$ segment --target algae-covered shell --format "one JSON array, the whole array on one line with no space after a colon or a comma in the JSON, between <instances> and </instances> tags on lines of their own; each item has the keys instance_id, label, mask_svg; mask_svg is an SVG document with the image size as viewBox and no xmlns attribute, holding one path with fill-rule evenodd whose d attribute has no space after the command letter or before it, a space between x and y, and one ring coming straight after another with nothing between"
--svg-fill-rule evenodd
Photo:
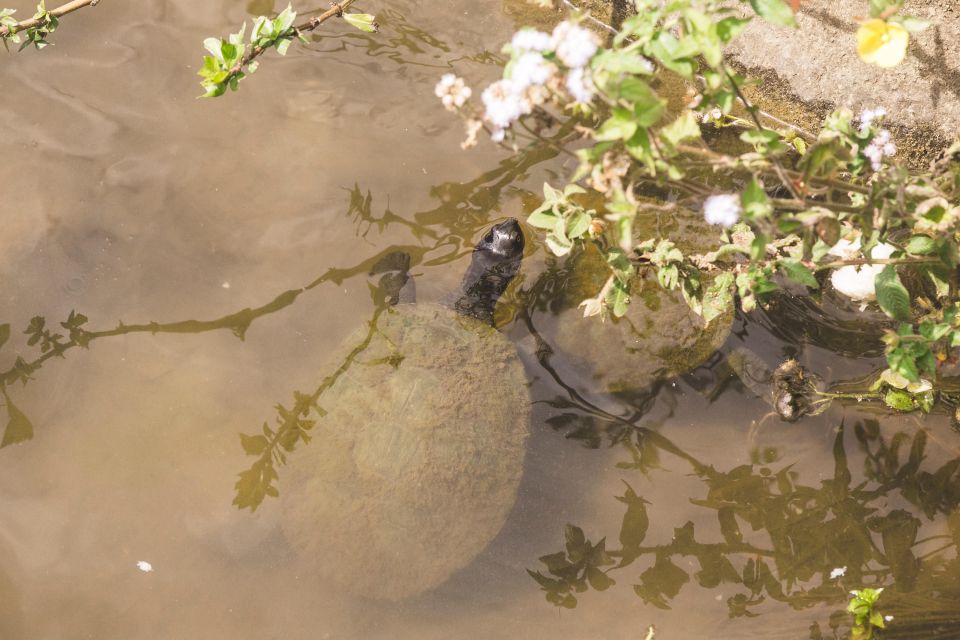
<instances>
[{"instance_id":1,"label":"algae-covered shell","mask_svg":"<svg viewBox=\"0 0 960 640\"><path fill-rule=\"evenodd\" d=\"M314 441L291 455L290 470L281 490L284 533L304 567L352 592L374 598L395 600L413 596L438 586L457 570L469 564L500 531L514 503L521 476L531 407L523 367L510 340L491 327L440 305L422 304L397 306L380 315L372 341L349 369L319 400L327 414L314 426ZM363 341L367 334L366 326L345 341L345 353Z\"/></svg>"},{"instance_id":2,"label":"algae-covered shell","mask_svg":"<svg viewBox=\"0 0 960 640\"><path fill-rule=\"evenodd\" d=\"M567 376L566 381L582 389L613 393L629 393L643 390L658 379L685 373L700 365L722 346L731 331L733 309L708 323L690 309L679 292L663 290L651 274L635 280L630 292L631 302L623 318L583 318L579 302L597 295L610 274L603 257L594 245L588 243L583 250L569 257L563 287L563 298L551 314L541 318L537 328L556 353L552 361ZM680 211L666 223L674 225L669 234L685 253L702 253L713 249L719 232L704 223L702 218L688 211ZM650 230L640 229L640 238L644 237Z\"/></svg>"}]
</instances>

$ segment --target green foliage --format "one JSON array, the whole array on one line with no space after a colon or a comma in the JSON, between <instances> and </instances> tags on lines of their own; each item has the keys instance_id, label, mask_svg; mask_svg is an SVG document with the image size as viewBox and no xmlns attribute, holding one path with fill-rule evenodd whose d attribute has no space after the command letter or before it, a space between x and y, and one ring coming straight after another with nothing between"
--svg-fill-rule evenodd
<instances>
[{"instance_id":1,"label":"green foliage","mask_svg":"<svg viewBox=\"0 0 960 640\"><path fill-rule=\"evenodd\" d=\"M245 23L237 33L230 34L226 40L218 38L207 38L204 42L204 46L211 55L204 57L202 69L197 73L202 77L201 84L207 92L201 97L217 97L223 95L228 87L236 92L240 81L246 77L247 73L254 73L259 65L253 58L269 48L275 48L280 55L285 55L292 41L299 33L293 26L296 15L290 4L276 18L272 19L262 15L255 19L251 31L249 41L245 41Z\"/></svg>"},{"instance_id":2,"label":"green foliage","mask_svg":"<svg viewBox=\"0 0 960 640\"><path fill-rule=\"evenodd\" d=\"M547 250L563 257L592 242L606 256L611 273L600 295L582 302L586 315L625 314L633 280L653 270L662 288L680 291L691 309L708 322L738 303L745 313L765 304L788 282L877 306L902 327L887 338L888 368L913 384L923 375L938 385L938 363L955 361L960 341L954 323L960 289L958 247L960 236L960 141L928 171L913 171L902 165L880 109L856 115L844 108L827 115L819 131L809 133L762 113L749 102L742 89L747 81L725 62L721 52L749 23L724 2L635 0L637 13L625 20L607 48L600 47L581 71L591 76L595 98L586 109L595 119L592 127L581 127L586 145L575 152L581 163L563 189L544 185L544 201L528 221L545 232ZM649 207L643 197L667 190L672 198L657 215L669 218L674 210L703 208L705 221L715 226L717 243L708 250L679 247L669 224L642 225L637 222ZM794 14L786 0L742 0L760 17L780 26L795 26ZM649 78L653 75L694 87L686 102L671 112ZM906 397L903 389L884 389L872 395L898 410L929 409L928 398ZM899 0L871 0L870 16L903 21ZM557 88L563 82L543 83L554 105L584 111L583 104ZM735 127L740 143L713 149L705 130ZM544 51L542 62L554 68L554 81L572 73L553 51ZM504 77L511 79L522 53L509 45L503 50L511 56Z\"/></svg>"},{"instance_id":3,"label":"green foliage","mask_svg":"<svg viewBox=\"0 0 960 640\"><path fill-rule=\"evenodd\" d=\"M20 51L32 44L39 50L51 44L45 39L59 27L59 18L52 14L46 9L45 0L40 0L32 19L38 21L37 25L21 30L19 26L19 22L12 16L16 10L8 9L0 9L0 26L8 28L2 39L6 48L8 40L20 44Z\"/></svg>"},{"instance_id":4,"label":"green foliage","mask_svg":"<svg viewBox=\"0 0 960 640\"><path fill-rule=\"evenodd\" d=\"M318 27L328 15L337 15L356 28L366 32L375 32L379 28L372 14L344 13L340 9L350 4L352 0L337 5L323 16L298 27L294 25L297 14L290 4L274 18L259 16L254 20L249 39L245 38L246 22L237 33L229 34L226 40L213 37L204 40L204 47L211 55L204 57L202 66L198 74L205 92L202 97L219 97L229 89L236 91L240 81L257 70L259 64L258 57L273 48L282 56L286 55L295 37L304 43L308 42L302 32Z\"/></svg>"},{"instance_id":5,"label":"green foliage","mask_svg":"<svg viewBox=\"0 0 960 640\"><path fill-rule=\"evenodd\" d=\"M847 610L854 615L854 624L851 637L855 640L871 640L874 636L874 630L885 628L885 622L882 614L875 609L883 588L863 588L865 589L851 591L851 597Z\"/></svg>"}]
</instances>

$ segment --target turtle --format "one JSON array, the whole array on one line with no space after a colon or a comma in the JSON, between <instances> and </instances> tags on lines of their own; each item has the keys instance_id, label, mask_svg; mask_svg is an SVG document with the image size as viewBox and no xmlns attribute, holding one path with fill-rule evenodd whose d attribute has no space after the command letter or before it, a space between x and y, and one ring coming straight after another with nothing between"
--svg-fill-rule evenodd
<instances>
[{"instance_id":1,"label":"turtle","mask_svg":"<svg viewBox=\"0 0 960 640\"><path fill-rule=\"evenodd\" d=\"M501 530L515 501L523 469L531 406L525 370L512 342L493 325L493 312L498 299L519 270L525 239L517 221L511 218L491 227L477 244L459 290L442 302L417 301L412 278L408 276L409 257L399 254L373 270L381 273L386 310L377 316L375 330L363 327L345 341L345 352L372 335L362 355L323 396L325 416L316 426L313 442L291 458L281 497L281 528L298 561L350 593L378 600L403 600L434 589L474 559Z\"/></svg>"}]
</instances>

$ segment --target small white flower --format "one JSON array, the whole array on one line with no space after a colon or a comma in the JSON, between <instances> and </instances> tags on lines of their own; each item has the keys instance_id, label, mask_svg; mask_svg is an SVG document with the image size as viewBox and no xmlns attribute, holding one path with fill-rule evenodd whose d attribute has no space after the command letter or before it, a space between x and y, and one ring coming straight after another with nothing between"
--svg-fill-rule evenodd
<instances>
[{"instance_id":1,"label":"small white flower","mask_svg":"<svg viewBox=\"0 0 960 640\"><path fill-rule=\"evenodd\" d=\"M830 579L836 579L845 575L847 569L847 565L842 567L834 568L829 575Z\"/></svg>"},{"instance_id":2,"label":"small white flower","mask_svg":"<svg viewBox=\"0 0 960 640\"><path fill-rule=\"evenodd\" d=\"M500 127L493 127L490 135L491 139L494 143L499 143L503 141L505 136L505 129Z\"/></svg>"},{"instance_id":3,"label":"small white flower","mask_svg":"<svg viewBox=\"0 0 960 640\"><path fill-rule=\"evenodd\" d=\"M598 48L594 34L586 29L568 21L564 21L555 28L552 34L552 45L559 59L569 68L577 68L586 65L596 52Z\"/></svg>"},{"instance_id":4,"label":"small white flower","mask_svg":"<svg viewBox=\"0 0 960 640\"><path fill-rule=\"evenodd\" d=\"M874 137L869 144L863 151L864 156L868 158L874 171L879 171L882 167L882 161L885 156L892 156L896 154L897 148L891 137L890 131L886 129L881 129Z\"/></svg>"},{"instance_id":5,"label":"small white flower","mask_svg":"<svg viewBox=\"0 0 960 640\"><path fill-rule=\"evenodd\" d=\"M485 117L495 128L503 129L509 126L523 114L523 108L520 93L512 80L502 79L492 84L484 90L481 98L486 108Z\"/></svg>"},{"instance_id":6,"label":"small white flower","mask_svg":"<svg viewBox=\"0 0 960 640\"><path fill-rule=\"evenodd\" d=\"M894 620L894 616L892 615L888 615L884 616L884 621L886 622L890 622Z\"/></svg>"},{"instance_id":7,"label":"small white flower","mask_svg":"<svg viewBox=\"0 0 960 640\"><path fill-rule=\"evenodd\" d=\"M536 52L528 52L521 55L511 68L511 78L517 90L523 90L530 86L537 86L545 84L556 72L556 66L545 60L541 54Z\"/></svg>"},{"instance_id":8,"label":"small white flower","mask_svg":"<svg viewBox=\"0 0 960 640\"><path fill-rule=\"evenodd\" d=\"M472 90L466 86L464 80L451 73L442 76L440 80L435 87L435 95L440 98L445 108L450 111L454 111L463 105L472 94Z\"/></svg>"},{"instance_id":9,"label":"small white flower","mask_svg":"<svg viewBox=\"0 0 960 640\"><path fill-rule=\"evenodd\" d=\"M551 38L549 34L533 29L523 29L515 33L511 41L511 47L517 51L530 51L543 52L551 49Z\"/></svg>"},{"instance_id":10,"label":"small white flower","mask_svg":"<svg viewBox=\"0 0 960 640\"><path fill-rule=\"evenodd\" d=\"M706 123L718 121L723 117L722 111L718 108L714 108L702 115L702 121Z\"/></svg>"},{"instance_id":11,"label":"small white flower","mask_svg":"<svg viewBox=\"0 0 960 640\"><path fill-rule=\"evenodd\" d=\"M860 128L860 135L866 135L871 125L875 119L885 117L887 113L883 107L878 107L875 109L866 109L860 114L859 119L861 123Z\"/></svg>"},{"instance_id":12,"label":"small white flower","mask_svg":"<svg viewBox=\"0 0 960 640\"><path fill-rule=\"evenodd\" d=\"M704 203L704 216L707 223L722 226L726 228L732 227L740 219L741 208L740 197L735 194L721 194L708 197Z\"/></svg>"},{"instance_id":13,"label":"small white flower","mask_svg":"<svg viewBox=\"0 0 960 640\"><path fill-rule=\"evenodd\" d=\"M572 70L568 73L565 85L571 95L577 103L588 104L592 101L595 93L595 86L592 80L592 75L589 70L581 67Z\"/></svg>"},{"instance_id":14,"label":"small white flower","mask_svg":"<svg viewBox=\"0 0 960 640\"><path fill-rule=\"evenodd\" d=\"M153 571L152 564L146 561L141 560L136 563L137 568L142 571L148 573Z\"/></svg>"}]
</instances>

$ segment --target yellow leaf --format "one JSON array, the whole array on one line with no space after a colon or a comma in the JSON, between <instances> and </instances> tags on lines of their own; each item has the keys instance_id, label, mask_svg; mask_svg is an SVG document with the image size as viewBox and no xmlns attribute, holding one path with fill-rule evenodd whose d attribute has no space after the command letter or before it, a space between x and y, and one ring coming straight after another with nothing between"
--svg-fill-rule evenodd
<instances>
[{"instance_id":1,"label":"yellow leaf","mask_svg":"<svg viewBox=\"0 0 960 640\"><path fill-rule=\"evenodd\" d=\"M905 28L895 23L889 23L880 19L872 19L863 24L857 31L857 50L860 57L863 61L883 67L893 67L900 63L905 57L910 35Z\"/></svg>"}]
</instances>

